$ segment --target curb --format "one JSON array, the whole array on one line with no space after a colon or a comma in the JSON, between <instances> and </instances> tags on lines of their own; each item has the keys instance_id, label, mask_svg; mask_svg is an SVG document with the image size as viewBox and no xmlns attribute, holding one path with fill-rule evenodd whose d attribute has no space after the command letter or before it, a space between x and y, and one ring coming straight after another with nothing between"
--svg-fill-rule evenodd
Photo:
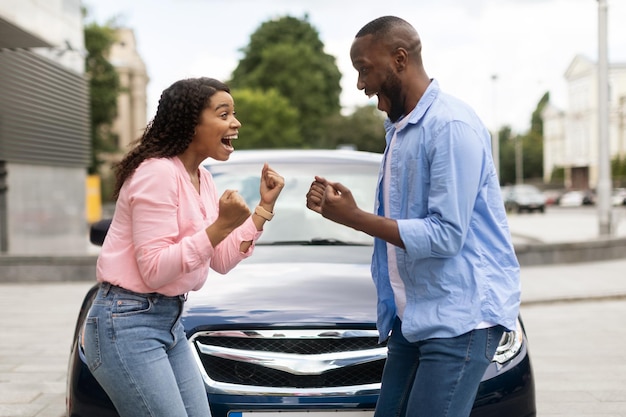
<instances>
[{"instance_id":1,"label":"curb","mask_svg":"<svg viewBox=\"0 0 626 417\"><path fill-rule=\"evenodd\" d=\"M599 238L587 241L579 242L553 243L527 243L515 244L515 251L521 266L529 266L562 264L579 263L626 258L626 238L623 237L619 238Z\"/></svg>"},{"instance_id":2,"label":"curb","mask_svg":"<svg viewBox=\"0 0 626 417\"><path fill-rule=\"evenodd\" d=\"M56 282L95 281L95 276L97 255L57 256L14 256L8 255L0 256L0 283ZM626 258L626 237L621 238L601 238L584 242L562 243L525 243L515 244L515 251L521 267L530 266L579 263Z\"/></svg>"}]
</instances>

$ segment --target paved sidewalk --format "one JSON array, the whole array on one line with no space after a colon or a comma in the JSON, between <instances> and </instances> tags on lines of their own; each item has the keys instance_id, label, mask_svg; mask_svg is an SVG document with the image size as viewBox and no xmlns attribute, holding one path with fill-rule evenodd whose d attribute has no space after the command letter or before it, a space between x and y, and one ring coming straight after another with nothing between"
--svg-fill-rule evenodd
<instances>
[{"instance_id":1,"label":"paved sidewalk","mask_svg":"<svg viewBox=\"0 0 626 417\"><path fill-rule=\"evenodd\" d=\"M574 301L584 299L599 299L626 298L626 259L602 261L596 262L523 267L521 271L522 295L522 304L532 304L554 302Z\"/></svg>"},{"instance_id":2,"label":"paved sidewalk","mask_svg":"<svg viewBox=\"0 0 626 417\"><path fill-rule=\"evenodd\" d=\"M65 401L66 373L75 321L84 295L92 283L62 283L0 284L0 417L65 417Z\"/></svg>"}]
</instances>

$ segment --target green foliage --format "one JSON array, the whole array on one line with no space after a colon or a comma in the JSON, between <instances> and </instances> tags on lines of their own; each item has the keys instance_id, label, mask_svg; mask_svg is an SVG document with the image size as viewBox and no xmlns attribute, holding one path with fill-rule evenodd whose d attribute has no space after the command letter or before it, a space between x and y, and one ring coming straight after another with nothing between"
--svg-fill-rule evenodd
<instances>
[{"instance_id":1,"label":"green foliage","mask_svg":"<svg viewBox=\"0 0 626 417\"><path fill-rule=\"evenodd\" d=\"M565 179L565 171L564 167L555 167L552 172L551 175L550 182L553 183L557 183L561 185L562 185Z\"/></svg>"},{"instance_id":2,"label":"green foliage","mask_svg":"<svg viewBox=\"0 0 626 417\"><path fill-rule=\"evenodd\" d=\"M101 26L95 23L90 23L84 27L85 45L88 53L85 62L87 75L89 80L91 123L92 157L92 162L89 168L89 174L97 173L102 162L98 156L103 152L111 152L117 150L117 136L111 132L111 128L117 115L117 98L121 91L119 77L115 69L107 58L110 48L115 41L115 28L108 26Z\"/></svg>"},{"instance_id":3,"label":"green foliage","mask_svg":"<svg viewBox=\"0 0 626 417\"><path fill-rule=\"evenodd\" d=\"M543 120L541 114L546 106L549 102L550 96L548 91L542 97L539 102L531 117L531 126L530 131L534 133L543 136Z\"/></svg>"},{"instance_id":4,"label":"green foliage","mask_svg":"<svg viewBox=\"0 0 626 417\"><path fill-rule=\"evenodd\" d=\"M374 105L367 105L365 106L357 107L353 113L347 116L337 114L327 119L326 124L326 135L322 140L321 145L326 148L336 148L343 145L352 146L359 150L381 153L384 151L385 145L384 116Z\"/></svg>"},{"instance_id":5,"label":"green foliage","mask_svg":"<svg viewBox=\"0 0 626 417\"><path fill-rule=\"evenodd\" d=\"M301 135L299 125L299 112L275 89L270 89L265 91L248 89L233 89L232 93L237 113L237 117L242 124L238 140L234 144L237 149L286 148L302 148L304 143Z\"/></svg>"},{"instance_id":6,"label":"green foliage","mask_svg":"<svg viewBox=\"0 0 626 417\"><path fill-rule=\"evenodd\" d=\"M522 136L523 150L523 177L528 179L543 178L543 134L531 131L526 135Z\"/></svg>"},{"instance_id":7,"label":"green foliage","mask_svg":"<svg viewBox=\"0 0 626 417\"><path fill-rule=\"evenodd\" d=\"M512 135L512 131L510 126L504 126L498 131L500 169L499 174L501 184L514 184L516 180L515 161L515 144Z\"/></svg>"},{"instance_id":8,"label":"green foliage","mask_svg":"<svg viewBox=\"0 0 626 417\"><path fill-rule=\"evenodd\" d=\"M229 84L234 88L246 88L265 91L275 89L298 111L300 118L301 134L310 147L317 147L324 136L324 120L340 111L340 84L341 74L336 64L334 57L325 53L323 44L316 29L311 26L306 17L302 20L287 16L265 22L251 35L249 45L242 50L244 56L234 71Z\"/></svg>"},{"instance_id":9,"label":"green foliage","mask_svg":"<svg viewBox=\"0 0 626 417\"><path fill-rule=\"evenodd\" d=\"M522 134L513 135L510 127L506 126L501 129L499 133L500 155L500 180L501 184L512 184L516 182L516 152L515 145L517 141L521 141L522 145L522 175L523 179L532 179L543 178L543 121L541 115L542 111L549 101L549 93L545 93L538 103L531 117L531 127L526 133Z\"/></svg>"},{"instance_id":10,"label":"green foliage","mask_svg":"<svg viewBox=\"0 0 626 417\"><path fill-rule=\"evenodd\" d=\"M626 158L617 156L611 160L611 171L613 182L614 187L621 188L626 186Z\"/></svg>"}]
</instances>

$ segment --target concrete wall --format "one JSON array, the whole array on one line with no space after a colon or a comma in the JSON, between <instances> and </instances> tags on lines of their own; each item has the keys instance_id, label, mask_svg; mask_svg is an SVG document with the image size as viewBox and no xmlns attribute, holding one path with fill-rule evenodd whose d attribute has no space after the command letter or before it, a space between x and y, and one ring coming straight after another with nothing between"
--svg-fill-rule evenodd
<instances>
[{"instance_id":1,"label":"concrete wall","mask_svg":"<svg viewBox=\"0 0 626 417\"><path fill-rule=\"evenodd\" d=\"M28 165L9 163L7 168L7 198L9 251L10 255L87 255L91 249L88 240L88 226L85 219L85 168L80 168Z\"/></svg>"},{"instance_id":2,"label":"concrete wall","mask_svg":"<svg viewBox=\"0 0 626 417\"><path fill-rule=\"evenodd\" d=\"M69 69L80 74L84 74L84 58L85 54L84 45L83 22L80 0L0 0L0 16L11 23L51 44L52 48L34 48L36 52L49 58Z\"/></svg>"},{"instance_id":3,"label":"concrete wall","mask_svg":"<svg viewBox=\"0 0 626 417\"><path fill-rule=\"evenodd\" d=\"M83 21L80 0L0 0L1 65L0 86L0 158L3 173L0 188L0 252L12 256L85 255L89 253L85 212L86 174L90 153L88 92L84 72L85 59ZM10 275L11 271L2 271Z\"/></svg>"}]
</instances>

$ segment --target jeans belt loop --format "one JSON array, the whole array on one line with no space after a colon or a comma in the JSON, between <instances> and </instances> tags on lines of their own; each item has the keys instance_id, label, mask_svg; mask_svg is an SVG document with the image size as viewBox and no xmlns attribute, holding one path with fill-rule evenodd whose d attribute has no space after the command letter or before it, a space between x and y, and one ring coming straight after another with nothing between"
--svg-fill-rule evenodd
<instances>
[{"instance_id":1,"label":"jeans belt loop","mask_svg":"<svg viewBox=\"0 0 626 417\"><path fill-rule=\"evenodd\" d=\"M111 284L107 282L102 282L101 285L102 293L103 297L106 297L108 294L111 288Z\"/></svg>"}]
</instances>

